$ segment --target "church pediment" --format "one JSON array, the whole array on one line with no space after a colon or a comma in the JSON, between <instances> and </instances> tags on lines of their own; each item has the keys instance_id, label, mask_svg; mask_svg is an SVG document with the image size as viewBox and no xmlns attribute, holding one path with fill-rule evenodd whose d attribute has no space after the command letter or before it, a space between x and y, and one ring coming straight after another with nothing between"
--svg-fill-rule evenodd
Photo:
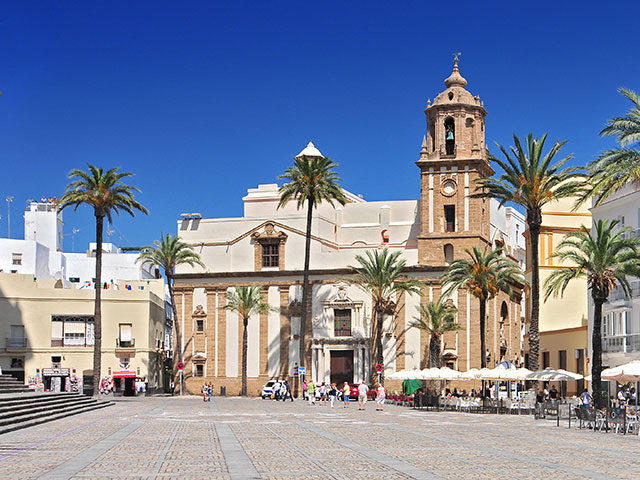
<instances>
[{"instance_id":1,"label":"church pediment","mask_svg":"<svg viewBox=\"0 0 640 480\"><path fill-rule=\"evenodd\" d=\"M342 309L353 308L357 306L360 306L364 303L361 301L355 301L351 299L348 295L349 284L345 282L341 282L335 285L334 284L335 291L334 295L326 301L322 303L325 308L331 308Z\"/></svg>"}]
</instances>

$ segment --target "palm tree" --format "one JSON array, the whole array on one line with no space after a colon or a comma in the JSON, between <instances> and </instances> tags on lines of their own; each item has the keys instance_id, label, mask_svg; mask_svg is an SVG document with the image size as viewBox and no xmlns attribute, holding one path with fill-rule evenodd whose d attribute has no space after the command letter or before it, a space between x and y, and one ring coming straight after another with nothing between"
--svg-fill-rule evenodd
<instances>
[{"instance_id":1,"label":"palm tree","mask_svg":"<svg viewBox=\"0 0 640 480\"><path fill-rule=\"evenodd\" d=\"M289 180L279 189L280 197L278 208L283 207L291 200L297 200L297 209L302 208L306 202L307 212L304 265L302 291L302 308L300 322L299 356L300 366L304 366L306 349L305 340L306 326L308 315L307 307L310 295L309 280L309 270L312 216L314 207L325 200L333 206L335 201L343 206L348 200L339 184L340 180L334 170L339 165L332 160L321 155L310 141L308 146L303 152L308 149L312 152L317 152L317 155L309 155L301 154L294 158L294 165L290 167L278 178Z\"/></svg>"},{"instance_id":2,"label":"palm tree","mask_svg":"<svg viewBox=\"0 0 640 480\"><path fill-rule=\"evenodd\" d=\"M593 234L583 225L580 230L566 235L553 255L569 265L553 272L545 283L545 300L552 295L556 297L563 294L572 279L586 278L594 304L594 318L592 336L592 382L594 402L597 408L603 406L601 393L602 349L601 333L602 327L602 306L606 302L611 291L619 285L627 296L631 297L631 289L627 276L640 276L640 239L625 236L631 228L617 228L620 221L604 219L595 222Z\"/></svg>"},{"instance_id":3,"label":"palm tree","mask_svg":"<svg viewBox=\"0 0 640 480\"><path fill-rule=\"evenodd\" d=\"M402 252L398 251L391 253L386 248L381 251L365 251L366 257L356 255L355 260L360 264L356 266L349 266L354 272L353 278L344 278L346 282L353 284L371 296L374 315L373 331L374 347L373 355L377 364L384 364L382 341L384 314L395 314L394 296L403 292L420 294L424 284L417 280L408 278L402 274L407 261L398 258ZM380 375L380 383L384 382L384 376Z\"/></svg>"},{"instance_id":4,"label":"palm tree","mask_svg":"<svg viewBox=\"0 0 640 480\"><path fill-rule=\"evenodd\" d=\"M458 331L464 329L461 325L455 322L456 308L448 305L441 296L437 302L430 302L425 305L421 303L417 308L419 314L410 325L410 327L426 331L430 335L429 352L429 367L441 367L442 363L441 344L441 340L444 334L448 332Z\"/></svg>"},{"instance_id":5,"label":"palm tree","mask_svg":"<svg viewBox=\"0 0 640 480\"><path fill-rule=\"evenodd\" d=\"M183 349L181 343L181 333L177 313L173 287L175 268L180 265L198 265L204 268L205 266L198 254L194 252L191 246L183 241L177 236L173 236L167 233L158 240L154 241L154 245L143 247L137 260L144 265L158 266L162 268L167 281L172 309L173 316L174 334L173 371L175 376L177 361L184 362ZM183 395L184 389L183 380L181 376L180 387L180 394Z\"/></svg>"},{"instance_id":6,"label":"palm tree","mask_svg":"<svg viewBox=\"0 0 640 480\"><path fill-rule=\"evenodd\" d=\"M588 167L590 175L590 188L586 190L580 202L584 202L593 196L597 197L594 205L599 205L603 202L613 193L629 182L640 183L640 95L628 89L620 88L618 91L632 102L632 109L624 116L610 119L604 129L600 132L601 136L616 136L620 147L603 152Z\"/></svg>"},{"instance_id":7,"label":"palm tree","mask_svg":"<svg viewBox=\"0 0 640 480\"><path fill-rule=\"evenodd\" d=\"M486 367L486 344L485 340L486 302L497 295L500 290L510 295L512 294L511 286L524 283L522 272L518 263L504 256L502 248L490 249L486 247L481 250L478 246L474 246L472 250L466 249L469 259L456 259L449 266L440 279L444 287L443 296L447 297L459 289L464 288L480 301L480 336L481 368Z\"/></svg>"},{"instance_id":8,"label":"palm tree","mask_svg":"<svg viewBox=\"0 0 640 480\"><path fill-rule=\"evenodd\" d=\"M276 310L267 303L263 302L261 294L262 287L258 285L236 287L235 291L232 290L228 291L226 297L227 303L223 308L226 310L235 311L241 317L243 322L242 345L242 396L247 396L247 353L248 345L247 330L249 318L253 314L260 314Z\"/></svg>"},{"instance_id":9,"label":"palm tree","mask_svg":"<svg viewBox=\"0 0 640 480\"><path fill-rule=\"evenodd\" d=\"M498 164L505 172L497 178L482 178L477 181L475 197L483 198L492 197L500 200L501 206L508 202L512 202L525 208L530 240L531 264L532 275L531 284L531 307L529 337L529 368L537 371L539 362L539 239L543 206L560 199L575 196L583 190L584 183L577 167L563 167L573 155L566 156L552 165L554 158L566 142L556 141L549 151L543 155L543 150L547 134L536 140L530 132L526 140L525 149L516 135L513 136L515 145L510 148L511 153L501 145L497 145L506 159L501 160L490 154L490 160Z\"/></svg>"},{"instance_id":10,"label":"palm tree","mask_svg":"<svg viewBox=\"0 0 640 480\"><path fill-rule=\"evenodd\" d=\"M60 211L74 205L74 213L79 206L85 204L93 208L96 224L96 257L94 323L93 393L94 397L98 395L101 376L102 317L101 313L102 259L103 225L105 216L112 224L112 213L119 214L123 211L135 217L135 209L148 215L148 210L134 199L134 193L141 191L137 188L123 183L122 179L134 175L128 172L119 172L119 168L113 168L106 171L102 168L88 164L88 172L74 168L67 177L73 180L67 187L59 202Z\"/></svg>"}]
</instances>

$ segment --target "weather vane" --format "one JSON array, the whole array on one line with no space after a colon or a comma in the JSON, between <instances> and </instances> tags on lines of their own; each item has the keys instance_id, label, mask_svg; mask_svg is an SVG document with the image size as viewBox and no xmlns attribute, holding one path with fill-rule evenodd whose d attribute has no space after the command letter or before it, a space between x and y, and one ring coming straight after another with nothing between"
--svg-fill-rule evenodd
<instances>
[{"instance_id":1,"label":"weather vane","mask_svg":"<svg viewBox=\"0 0 640 480\"><path fill-rule=\"evenodd\" d=\"M453 53L454 62L458 64L459 56L461 56L461 52L456 52L458 53Z\"/></svg>"}]
</instances>

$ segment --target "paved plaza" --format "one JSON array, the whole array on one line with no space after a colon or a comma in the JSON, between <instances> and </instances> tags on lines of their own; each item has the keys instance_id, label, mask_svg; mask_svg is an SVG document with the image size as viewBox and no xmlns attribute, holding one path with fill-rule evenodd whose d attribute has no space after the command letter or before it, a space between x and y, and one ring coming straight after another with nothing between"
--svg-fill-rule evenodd
<instances>
[{"instance_id":1,"label":"paved plaza","mask_svg":"<svg viewBox=\"0 0 640 480\"><path fill-rule=\"evenodd\" d=\"M557 428L552 421L535 421L529 416L507 416L417 411L404 407L388 406L385 412L376 412L372 401L364 413L352 402L350 409L310 406L300 401L284 403L258 399L216 398L209 404L196 397L150 397L118 400L115 406L0 436L0 478L63 480L68 479L319 479L459 479L482 478L498 480L553 478L576 479L638 478L640 474L640 437Z\"/></svg>"}]
</instances>

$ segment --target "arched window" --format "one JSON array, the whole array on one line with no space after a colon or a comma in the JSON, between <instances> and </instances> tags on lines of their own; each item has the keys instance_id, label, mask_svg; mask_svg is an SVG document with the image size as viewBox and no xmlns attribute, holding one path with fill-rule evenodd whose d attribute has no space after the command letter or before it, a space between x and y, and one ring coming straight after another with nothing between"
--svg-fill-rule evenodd
<instances>
[{"instance_id":1,"label":"arched window","mask_svg":"<svg viewBox=\"0 0 640 480\"><path fill-rule=\"evenodd\" d=\"M448 265L452 263L454 258L454 249L453 245L447 243L444 247L444 251L445 261L447 265Z\"/></svg>"},{"instance_id":2,"label":"arched window","mask_svg":"<svg viewBox=\"0 0 640 480\"><path fill-rule=\"evenodd\" d=\"M387 229L383 229L381 233L382 239L382 243L386 244L389 243L389 234Z\"/></svg>"},{"instance_id":3,"label":"arched window","mask_svg":"<svg viewBox=\"0 0 640 480\"><path fill-rule=\"evenodd\" d=\"M455 124L453 118L447 117L444 122L445 132L445 141L446 155L454 155L455 149Z\"/></svg>"},{"instance_id":4,"label":"arched window","mask_svg":"<svg viewBox=\"0 0 640 480\"><path fill-rule=\"evenodd\" d=\"M508 318L508 307L506 302L504 300L501 305L501 311L500 316L501 318L501 322L507 322Z\"/></svg>"}]
</instances>

